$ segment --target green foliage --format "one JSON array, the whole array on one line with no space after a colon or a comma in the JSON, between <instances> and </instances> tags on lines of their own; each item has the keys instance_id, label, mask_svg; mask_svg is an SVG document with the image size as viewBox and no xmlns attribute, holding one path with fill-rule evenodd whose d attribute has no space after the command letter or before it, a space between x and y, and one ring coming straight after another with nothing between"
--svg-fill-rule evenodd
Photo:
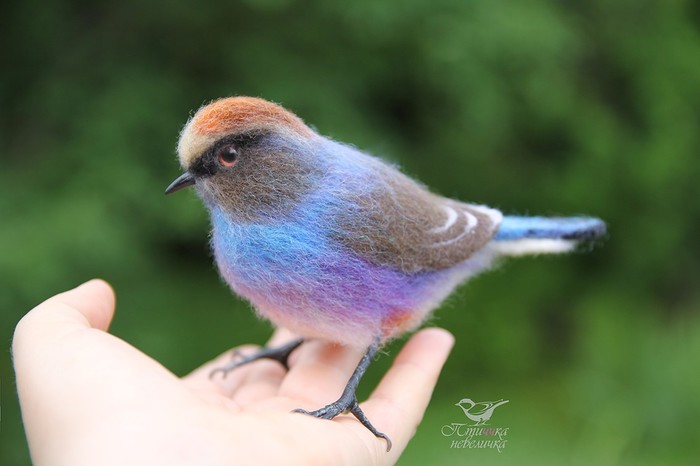
<instances>
[{"instance_id":1,"label":"green foliage","mask_svg":"<svg viewBox=\"0 0 700 466\"><path fill-rule=\"evenodd\" d=\"M323 133L392 159L440 193L502 208L508 213L593 214L609 221L610 237L590 254L514 261L466 286L436 313L432 323L451 329L459 339L417 436L402 464L446 463L515 464L686 464L696 457L695 423L700 417L700 290L700 244L695 237L700 223L700 36L700 8L691 1L416 0L343 2L278 0L191 2L70 2L28 0L0 5L3 72L1 76L0 265L0 335L8 347L12 329L24 312L46 297L96 275L112 281L120 299L112 331L181 374L237 343L262 342L270 330L217 279L207 247L207 217L193 193L164 198L162 190L179 172L173 152L178 132L190 112L209 99L232 94L258 95L285 104ZM451 450L440 426L465 420L453 404L462 398L512 400L492 417L493 424L511 427L505 451ZM29 464L15 399L9 349L1 359L3 417L0 452L3 464ZM367 393L391 359L380 360L362 387Z\"/></svg>"}]
</instances>

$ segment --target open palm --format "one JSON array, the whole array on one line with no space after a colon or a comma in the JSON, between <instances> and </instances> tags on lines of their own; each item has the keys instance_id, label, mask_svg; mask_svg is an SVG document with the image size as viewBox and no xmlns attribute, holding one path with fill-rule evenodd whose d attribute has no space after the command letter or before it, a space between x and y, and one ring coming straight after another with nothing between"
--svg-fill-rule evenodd
<instances>
[{"instance_id":1,"label":"open palm","mask_svg":"<svg viewBox=\"0 0 700 466\"><path fill-rule=\"evenodd\" d=\"M370 398L360 406L376 426L393 440L393 449L387 453L385 441L376 438L350 415L327 421L289 412L294 408L315 409L337 398L361 356L361 350L315 341L306 342L291 355L289 372L274 361L259 361L232 371L226 378L209 376L212 370L230 360L230 351L181 379L136 348L106 332L114 312L114 296L107 283L95 280L49 299L28 313L16 327L13 349L22 412L34 465L183 464L393 464L407 445L421 419L442 366L452 345L452 337L442 329L425 329L411 338ZM295 337L287 332L278 330L269 344L280 344ZM243 352L253 350L253 346L239 348Z\"/></svg>"}]
</instances>

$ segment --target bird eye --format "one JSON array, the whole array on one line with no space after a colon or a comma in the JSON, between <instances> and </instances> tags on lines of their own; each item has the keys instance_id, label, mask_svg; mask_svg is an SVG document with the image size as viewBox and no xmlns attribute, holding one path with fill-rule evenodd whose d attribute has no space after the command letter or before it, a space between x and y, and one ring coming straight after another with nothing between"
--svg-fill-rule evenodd
<instances>
[{"instance_id":1,"label":"bird eye","mask_svg":"<svg viewBox=\"0 0 700 466\"><path fill-rule=\"evenodd\" d=\"M238 154L236 147L232 144L228 144L218 149L217 153L217 157L220 164L226 167L232 167L236 162Z\"/></svg>"}]
</instances>

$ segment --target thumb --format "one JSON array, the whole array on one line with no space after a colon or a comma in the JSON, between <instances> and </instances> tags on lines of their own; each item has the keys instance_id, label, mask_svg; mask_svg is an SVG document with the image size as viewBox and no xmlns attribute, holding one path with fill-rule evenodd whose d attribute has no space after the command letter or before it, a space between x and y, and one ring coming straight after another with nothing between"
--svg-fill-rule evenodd
<instances>
[{"instance_id":1,"label":"thumb","mask_svg":"<svg viewBox=\"0 0 700 466\"><path fill-rule=\"evenodd\" d=\"M19 351L31 346L49 344L68 333L79 329L92 328L106 331L114 315L115 299L114 293L109 284L102 280L93 279L75 288L52 297L35 307L21 319L16 328L13 340L13 352L16 356Z\"/></svg>"},{"instance_id":2,"label":"thumb","mask_svg":"<svg viewBox=\"0 0 700 466\"><path fill-rule=\"evenodd\" d=\"M71 290L58 294L46 302L48 303L54 301L68 305L81 314L86 319L88 326L105 331L107 330L114 314L115 304L115 295L110 285L102 279L93 279Z\"/></svg>"},{"instance_id":3,"label":"thumb","mask_svg":"<svg viewBox=\"0 0 700 466\"><path fill-rule=\"evenodd\" d=\"M179 380L164 367L124 341L105 332L114 314L114 295L109 285L102 280L92 280L82 285L50 298L33 309L21 319L15 330L13 341L13 356L18 394L25 428L34 464L57 464L57 460L84 447L85 433L104 432L103 427L113 419L119 419L119 429L130 425L140 412L151 413L147 408L156 404L157 397L180 387L172 382ZM142 422L135 420L132 425L140 426Z\"/></svg>"}]
</instances>

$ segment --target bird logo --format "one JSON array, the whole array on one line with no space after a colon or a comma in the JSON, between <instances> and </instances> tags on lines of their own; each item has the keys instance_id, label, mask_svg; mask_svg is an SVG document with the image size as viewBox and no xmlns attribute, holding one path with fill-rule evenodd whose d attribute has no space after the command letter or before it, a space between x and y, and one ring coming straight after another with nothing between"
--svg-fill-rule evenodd
<instances>
[{"instance_id":1,"label":"bird logo","mask_svg":"<svg viewBox=\"0 0 700 466\"><path fill-rule=\"evenodd\" d=\"M496 408L509 402L509 400L488 401L480 402L475 402L468 398L464 398L454 405L461 408L466 416L471 420L475 422L474 426L485 425L492 415Z\"/></svg>"}]
</instances>

